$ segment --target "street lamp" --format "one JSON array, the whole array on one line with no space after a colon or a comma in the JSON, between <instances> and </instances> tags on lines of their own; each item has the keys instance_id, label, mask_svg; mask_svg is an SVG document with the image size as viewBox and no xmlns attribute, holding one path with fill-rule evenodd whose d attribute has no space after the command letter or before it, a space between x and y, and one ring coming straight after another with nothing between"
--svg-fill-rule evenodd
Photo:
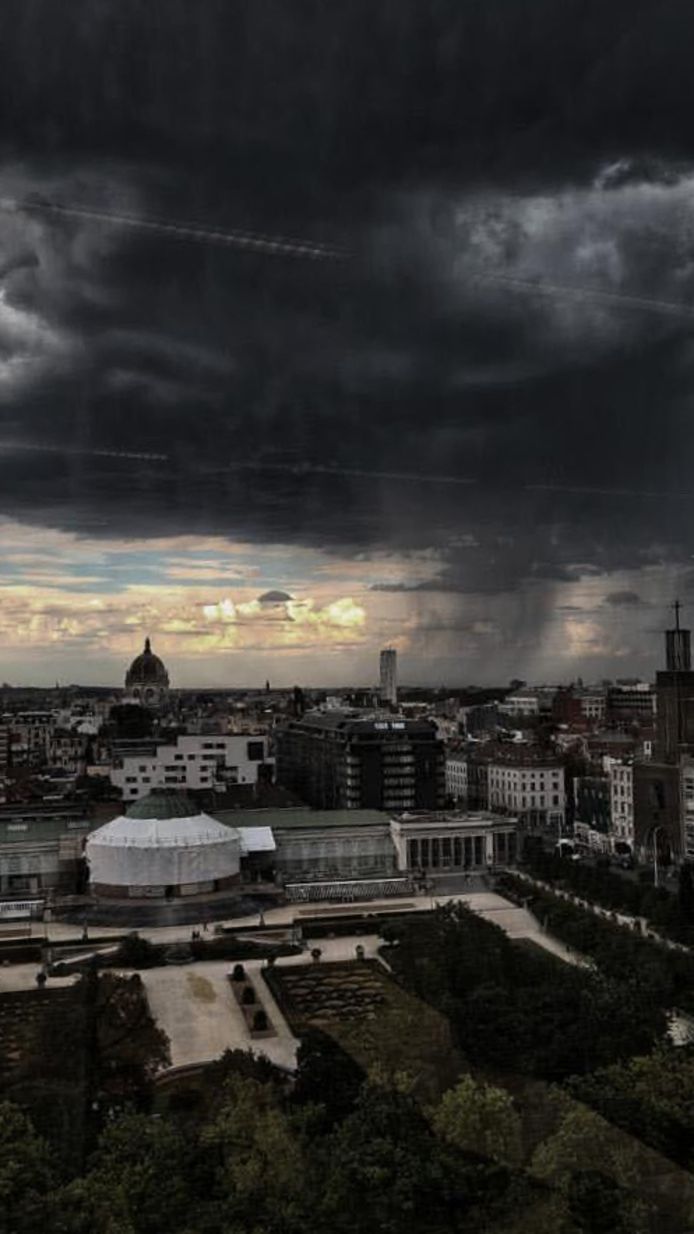
<instances>
[{"instance_id":1,"label":"street lamp","mask_svg":"<svg viewBox=\"0 0 694 1234\"><path fill-rule=\"evenodd\" d=\"M659 886L658 850L657 845L657 833L665 830L661 825L657 825L652 829L653 847L654 884L655 889Z\"/></svg>"}]
</instances>

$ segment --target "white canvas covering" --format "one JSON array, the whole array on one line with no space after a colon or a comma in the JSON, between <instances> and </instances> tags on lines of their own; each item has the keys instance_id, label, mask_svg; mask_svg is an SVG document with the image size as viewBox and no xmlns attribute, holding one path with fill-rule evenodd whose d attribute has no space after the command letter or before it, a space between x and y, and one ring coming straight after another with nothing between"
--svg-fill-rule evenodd
<instances>
[{"instance_id":1,"label":"white canvas covering","mask_svg":"<svg viewBox=\"0 0 694 1234\"><path fill-rule=\"evenodd\" d=\"M86 855L90 869L90 881L95 885L122 886L178 885L208 882L235 876L239 873L240 841L237 831L218 822L204 813L189 816L160 819L122 816L106 824L92 833L87 840Z\"/></svg>"}]
</instances>

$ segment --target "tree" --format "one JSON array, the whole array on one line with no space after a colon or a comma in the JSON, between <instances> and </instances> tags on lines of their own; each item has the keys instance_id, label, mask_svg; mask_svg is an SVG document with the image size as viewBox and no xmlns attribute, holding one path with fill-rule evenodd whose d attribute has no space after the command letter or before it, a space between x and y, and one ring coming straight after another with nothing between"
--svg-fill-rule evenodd
<instances>
[{"instance_id":1,"label":"tree","mask_svg":"<svg viewBox=\"0 0 694 1234\"><path fill-rule=\"evenodd\" d=\"M532 1159L531 1172L537 1177L557 1187L563 1194L567 1194L574 1174L583 1171L593 1171L612 1179L620 1186L627 1189L638 1183L641 1171L643 1149L638 1143L611 1126L600 1115L577 1103L568 1104L556 1132L538 1147Z\"/></svg>"},{"instance_id":2,"label":"tree","mask_svg":"<svg viewBox=\"0 0 694 1234\"><path fill-rule=\"evenodd\" d=\"M471 1075L462 1078L456 1086L445 1093L432 1115L432 1124L437 1134L463 1151L476 1153L514 1167L520 1164L522 1155L521 1122L509 1094L498 1088L475 1081Z\"/></svg>"},{"instance_id":3,"label":"tree","mask_svg":"<svg viewBox=\"0 0 694 1234\"><path fill-rule=\"evenodd\" d=\"M585 1102L611 1122L691 1170L694 1160L694 1053L688 1048L662 1046L650 1055L632 1058L628 1062L604 1068L584 1077L575 1077L570 1084L571 1094Z\"/></svg>"},{"instance_id":4,"label":"tree","mask_svg":"<svg viewBox=\"0 0 694 1234\"><path fill-rule=\"evenodd\" d=\"M567 1190L567 1201L568 1213L577 1232L581 1234L636 1234L647 1229L645 1207L631 1197L626 1196L615 1180L596 1170L578 1170L571 1175Z\"/></svg>"},{"instance_id":5,"label":"tree","mask_svg":"<svg viewBox=\"0 0 694 1234\"><path fill-rule=\"evenodd\" d=\"M308 1106L320 1107L322 1114L321 1126L327 1130L345 1118L353 1109L365 1078L363 1070L332 1036L318 1028L309 1028L302 1035L297 1054L296 1079L292 1094L292 1101L299 1106Z\"/></svg>"},{"instance_id":6,"label":"tree","mask_svg":"<svg viewBox=\"0 0 694 1234\"><path fill-rule=\"evenodd\" d=\"M188 1143L173 1122L157 1119L138 1113L128 1112L104 1129L90 1171L65 1188L60 1197L60 1207L66 1225L59 1227L73 1234L91 1234L96 1230L108 1234L167 1234L188 1229L192 1210L201 1206L192 1183L194 1157Z\"/></svg>"},{"instance_id":7,"label":"tree","mask_svg":"<svg viewBox=\"0 0 694 1234\"><path fill-rule=\"evenodd\" d=\"M3 1101L0 1105L0 1234L33 1234L45 1228L46 1217L49 1211L49 1198L56 1181L53 1161L47 1144L36 1133L30 1120L15 1106Z\"/></svg>"},{"instance_id":8,"label":"tree","mask_svg":"<svg viewBox=\"0 0 694 1234\"><path fill-rule=\"evenodd\" d=\"M686 861L681 867L679 875L678 898L679 908L683 926L690 932L694 926L694 879L692 873L692 865Z\"/></svg>"},{"instance_id":9,"label":"tree","mask_svg":"<svg viewBox=\"0 0 694 1234\"><path fill-rule=\"evenodd\" d=\"M170 1063L169 1040L152 1017L139 973L127 978L111 973L98 976L95 990L93 1047L96 1052L96 1071L93 1081L108 1099L122 1104L126 1101L140 1103L146 1098L151 1082L159 1070Z\"/></svg>"},{"instance_id":10,"label":"tree","mask_svg":"<svg viewBox=\"0 0 694 1234\"><path fill-rule=\"evenodd\" d=\"M437 1137L412 1095L370 1081L363 1087L353 1111L325 1142L322 1215L326 1228L338 1234L409 1234L420 1229L435 1234L468 1228L465 1223L477 1205L485 1212L485 1222L495 1204L502 1203L510 1184L507 1171L478 1157L470 1158Z\"/></svg>"},{"instance_id":11,"label":"tree","mask_svg":"<svg viewBox=\"0 0 694 1234\"><path fill-rule=\"evenodd\" d=\"M222 1228L280 1232L286 1234L311 1228L310 1214L317 1198L307 1185L308 1163L308 1146L303 1115L284 1112L272 1086L232 1074L225 1084L223 1103L216 1116L202 1131L201 1144L214 1163L216 1192L226 1224Z\"/></svg>"}]
</instances>

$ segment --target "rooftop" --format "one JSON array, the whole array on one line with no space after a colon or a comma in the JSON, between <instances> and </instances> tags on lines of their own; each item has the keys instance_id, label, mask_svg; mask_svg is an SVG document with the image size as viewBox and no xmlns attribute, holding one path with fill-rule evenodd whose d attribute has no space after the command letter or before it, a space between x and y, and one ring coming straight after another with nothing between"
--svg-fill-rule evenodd
<instances>
[{"instance_id":1,"label":"rooftop","mask_svg":"<svg viewBox=\"0 0 694 1234\"><path fill-rule=\"evenodd\" d=\"M383 825L388 825L392 816L389 812L368 809L316 810L306 807L299 808L277 808L246 810L247 809L215 811L214 816L227 825L236 828L248 828L269 827L273 832L295 829L312 829Z\"/></svg>"},{"instance_id":2,"label":"rooftop","mask_svg":"<svg viewBox=\"0 0 694 1234\"><path fill-rule=\"evenodd\" d=\"M408 733L431 733L435 731L433 721L426 717L415 718L392 714L388 712L349 710L314 711L306 713L301 719L290 722L288 728L311 729L327 732L371 732L384 733L392 731L404 731Z\"/></svg>"},{"instance_id":3,"label":"rooftop","mask_svg":"<svg viewBox=\"0 0 694 1234\"><path fill-rule=\"evenodd\" d=\"M84 835L95 825L77 812L71 816L49 815L43 817L31 816L0 819L0 845L38 843L53 841L66 834Z\"/></svg>"}]
</instances>

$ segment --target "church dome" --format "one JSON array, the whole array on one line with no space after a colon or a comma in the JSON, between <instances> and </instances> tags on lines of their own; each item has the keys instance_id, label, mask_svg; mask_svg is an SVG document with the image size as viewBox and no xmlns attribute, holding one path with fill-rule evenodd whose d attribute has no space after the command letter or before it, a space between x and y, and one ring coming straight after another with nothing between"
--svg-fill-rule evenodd
<instances>
[{"instance_id":1,"label":"church dome","mask_svg":"<svg viewBox=\"0 0 694 1234\"><path fill-rule=\"evenodd\" d=\"M169 675L162 660L152 652L150 639L146 638L143 652L134 659L126 674L125 689L134 701L145 706L158 707L164 700L169 687Z\"/></svg>"},{"instance_id":2,"label":"church dome","mask_svg":"<svg viewBox=\"0 0 694 1234\"><path fill-rule=\"evenodd\" d=\"M126 675L126 689L136 684L157 684L167 689L169 683L169 676L162 660L152 652L150 639L146 638L143 652L134 659Z\"/></svg>"}]
</instances>

